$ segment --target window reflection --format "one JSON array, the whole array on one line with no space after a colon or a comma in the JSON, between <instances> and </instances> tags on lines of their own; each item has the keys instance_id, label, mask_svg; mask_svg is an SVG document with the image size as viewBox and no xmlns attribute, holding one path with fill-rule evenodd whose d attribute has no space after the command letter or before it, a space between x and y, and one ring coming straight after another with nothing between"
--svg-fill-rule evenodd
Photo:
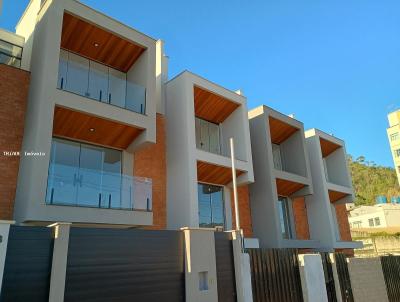
<instances>
[{"instance_id":1,"label":"window reflection","mask_svg":"<svg viewBox=\"0 0 400 302\"><path fill-rule=\"evenodd\" d=\"M113 105L143 114L145 114L146 88L132 82L127 79L127 74L94 61L92 61L76 54L61 49L60 52L57 88L78 94L86 97L95 100Z\"/></svg>"},{"instance_id":2,"label":"window reflection","mask_svg":"<svg viewBox=\"0 0 400 302\"><path fill-rule=\"evenodd\" d=\"M51 156L49 168L48 183L46 198L46 203L56 205L72 205L77 206L92 207L151 211L152 187L151 179L128 176L121 173L122 169L122 151L111 149L54 138L52 143Z\"/></svg>"},{"instance_id":3,"label":"window reflection","mask_svg":"<svg viewBox=\"0 0 400 302\"><path fill-rule=\"evenodd\" d=\"M279 197L278 200L278 207L279 215L281 230L282 238L287 239L292 239L293 237L291 222L291 212L290 208L291 204L288 198L284 197Z\"/></svg>"},{"instance_id":4,"label":"window reflection","mask_svg":"<svg viewBox=\"0 0 400 302\"><path fill-rule=\"evenodd\" d=\"M225 223L224 199L223 194L223 187L204 184L198 183L198 192L199 214L199 227L212 228L218 226L224 227Z\"/></svg>"}]
</instances>

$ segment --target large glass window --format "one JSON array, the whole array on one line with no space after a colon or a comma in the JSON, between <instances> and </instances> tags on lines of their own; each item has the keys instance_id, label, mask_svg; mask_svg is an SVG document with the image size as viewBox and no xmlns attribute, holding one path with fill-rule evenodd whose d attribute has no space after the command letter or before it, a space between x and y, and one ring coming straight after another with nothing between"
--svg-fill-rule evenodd
<instances>
[{"instance_id":1,"label":"large glass window","mask_svg":"<svg viewBox=\"0 0 400 302\"><path fill-rule=\"evenodd\" d=\"M119 209L130 209L151 210L151 180L147 179L130 177L121 173L122 165L122 151L111 149L55 138L54 137L52 145L47 188L46 203L56 205L68 205L88 207L110 208Z\"/></svg>"},{"instance_id":2,"label":"large glass window","mask_svg":"<svg viewBox=\"0 0 400 302\"><path fill-rule=\"evenodd\" d=\"M128 80L127 74L94 61L85 58L76 54L61 49L60 52L57 88L78 94L97 101L103 102L143 114L145 114L146 89L143 87Z\"/></svg>"},{"instance_id":3,"label":"large glass window","mask_svg":"<svg viewBox=\"0 0 400 302\"><path fill-rule=\"evenodd\" d=\"M22 51L22 47L21 47L0 39L0 64L4 64L20 68L21 67Z\"/></svg>"},{"instance_id":4,"label":"large glass window","mask_svg":"<svg viewBox=\"0 0 400 302\"><path fill-rule=\"evenodd\" d=\"M273 156L274 168L278 170L283 170L282 157L282 155L280 145L276 144L272 144L272 152Z\"/></svg>"},{"instance_id":5,"label":"large glass window","mask_svg":"<svg viewBox=\"0 0 400 302\"><path fill-rule=\"evenodd\" d=\"M197 148L210 152L217 154L221 154L220 131L219 125L196 117L195 123L196 133L196 144Z\"/></svg>"},{"instance_id":6,"label":"large glass window","mask_svg":"<svg viewBox=\"0 0 400 302\"><path fill-rule=\"evenodd\" d=\"M223 187L204 184L198 183L198 193L199 215L199 227L212 228L218 226L224 227L225 223Z\"/></svg>"},{"instance_id":7,"label":"large glass window","mask_svg":"<svg viewBox=\"0 0 400 302\"><path fill-rule=\"evenodd\" d=\"M293 238L291 213L292 213L291 208L291 203L289 199L285 197L280 196L278 199L278 207L279 215L281 230L282 238L287 239L291 239Z\"/></svg>"}]
</instances>

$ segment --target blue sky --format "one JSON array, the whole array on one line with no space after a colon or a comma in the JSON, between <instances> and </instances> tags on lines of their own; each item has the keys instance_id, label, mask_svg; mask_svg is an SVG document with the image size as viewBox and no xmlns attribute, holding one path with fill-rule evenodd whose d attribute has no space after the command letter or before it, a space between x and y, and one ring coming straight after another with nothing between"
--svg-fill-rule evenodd
<instances>
[{"instance_id":1,"label":"blue sky","mask_svg":"<svg viewBox=\"0 0 400 302\"><path fill-rule=\"evenodd\" d=\"M262 104L266 104L286 114L295 114L296 118L304 122L306 128L316 127L345 140L348 152L354 156L364 155L367 159L386 166L393 166L386 134L387 112L400 108L400 0L338 0L334 1L312 0L295 1L281 0L207 0L197 1L179 0L159 1L85 0L83 2L155 38L162 38L166 43L166 51L170 59L170 78L186 68L230 89L242 89L247 97L249 109ZM28 0L4 0L2 14L0 18L0 26L12 31Z\"/></svg>"}]
</instances>

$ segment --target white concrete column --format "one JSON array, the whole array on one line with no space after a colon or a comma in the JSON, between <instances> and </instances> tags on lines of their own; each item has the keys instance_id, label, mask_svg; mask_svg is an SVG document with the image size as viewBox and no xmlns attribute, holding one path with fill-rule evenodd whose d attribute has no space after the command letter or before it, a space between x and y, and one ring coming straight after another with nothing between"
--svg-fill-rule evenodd
<instances>
[{"instance_id":1,"label":"white concrete column","mask_svg":"<svg viewBox=\"0 0 400 302\"><path fill-rule=\"evenodd\" d=\"M325 278L320 254L298 254L299 262L300 274L302 286L303 296L304 302L328 302L326 289Z\"/></svg>"},{"instance_id":2,"label":"white concrete column","mask_svg":"<svg viewBox=\"0 0 400 302\"><path fill-rule=\"evenodd\" d=\"M217 282L216 261L215 248L214 229L192 228L182 228L185 240L185 276L186 302L218 302Z\"/></svg>"},{"instance_id":3,"label":"white concrete column","mask_svg":"<svg viewBox=\"0 0 400 302\"><path fill-rule=\"evenodd\" d=\"M337 302L342 302L341 288L338 274L337 269L337 265L335 259L335 255L334 253L330 253L329 255L332 266L333 277L334 279L335 290L336 294Z\"/></svg>"},{"instance_id":4,"label":"white concrete column","mask_svg":"<svg viewBox=\"0 0 400 302\"><path fill-rule=\"evenodd\" d=\"M49 298L49 302L64 302L64 296L66 273L67 260L69 240L70 227L71 223L56 223L48 226L54 228L54 243L52 263L50 283Z\"/></svg>"},{"instance_id":5,"label":"white concrete column","mask_svg":"<svg viewBox=\"0 0 400 302\"><path fill-rule=\"evenodd\" d=\"M0 295L1 293L2 283L4 272L5 262L7 250L8 241L10 226L11 225L15 223L14 221L0 220Z\"/></svg>"},{"instance_id":6,"label":"white concrete column","mask_svg":"<svg viewBox=\"0 0 400 302\"><path fill-rule=\"evenodd\" d=\"M253 302L252 291L250 264L250 258L248 254L242 252L242 237L239 231L232 231L232 240L234 261L235 271L236 289L237 295L237 302Z\"/></svg>"}]
</instances>

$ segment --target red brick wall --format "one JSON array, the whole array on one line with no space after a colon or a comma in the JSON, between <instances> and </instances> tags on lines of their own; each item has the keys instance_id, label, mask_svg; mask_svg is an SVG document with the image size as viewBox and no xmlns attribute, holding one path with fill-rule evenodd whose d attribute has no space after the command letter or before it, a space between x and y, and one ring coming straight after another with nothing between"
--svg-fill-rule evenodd
<instances>
[{"instance_id":1,"label":"red brick wall","mask_svg":"<svg viewBox=\"0 0 400 302\"><path fill-rule=\"evenodd\" d=\"M293 212L297 239L304 240L309 240L310 238L309 228L308 221L306 205L304 196L299 198L297 198L293 199Z\"/></svg>"},{"instance_id":2,"label":"red brick wall","mask_svg":"<svg viewBox=\"0 0 400 302\"><path fill-rule=\"evenodd\" d=\"M252 229L250 204L249 195L248 185L238 187L238 200L240 219L240 224L243 231L245 237L252 237L253 233ZM231 198L232 220L232 228L235 228L236 225L235 212L233 193L233 190L231 190Z\"/></svg>"},{"instance_id":3,"label":"red brick wall","mask_svg":"<svg viewBox=\"0 0 400 302\"><path fill-rule=\"evenodd\" d=\"M134 153L134 176L147 177L152 179L152 193L153 225L150 229L166 229L166 145L165 122L165 118L162 114L157 114L156 131L156 144L151 145Z\"/></svg>"},{"instance_id":4,"label":"red brick wall","mask_svg":"<svg viewBox=\"0 0 400 302\"><path fill-rule=\"evenodd\" d=\"M19 162L19 156L14 156L8 157L3 154L4 151L21 151L25 116L29 85L30 76L29 72L5 65L0 64L0 126L0 184L0 219L11 220L13 216L14 201L18 174Z\"/></svg>"},{"instance_id":5,"label":"red brick wall","mask_svg":"<svg viewBox=\"0 0 400 302\"><path fill-rule=\"evenodd\" d=\"M345 204L341 204L339 205L335 205L335 207L337 219L339 230L340 236L342 241L352 241L352 240L348 218L347 212Z\"/></svg>"}]
</instances>

